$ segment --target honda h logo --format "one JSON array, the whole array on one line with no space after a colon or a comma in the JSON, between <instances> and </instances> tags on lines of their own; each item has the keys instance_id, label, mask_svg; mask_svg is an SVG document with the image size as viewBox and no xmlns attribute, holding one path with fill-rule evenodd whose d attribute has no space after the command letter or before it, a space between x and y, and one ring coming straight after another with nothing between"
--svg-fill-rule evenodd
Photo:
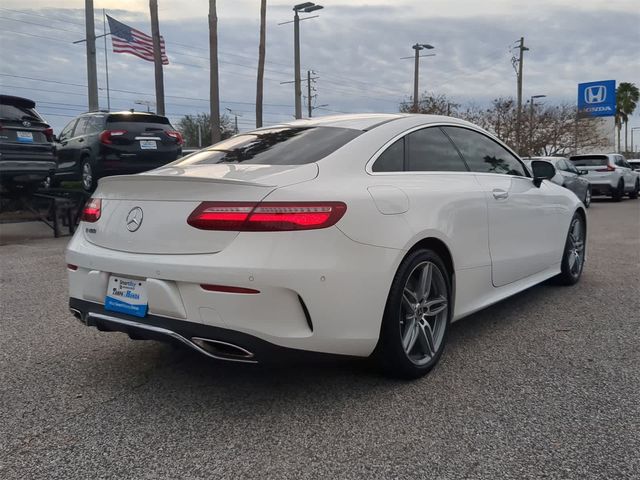
<instances>
[{"instance_id":1,"label":"honda h logo","mask_svg":"<svg viewBox=\"0 0 640 480\"><path fill-rule=\"evenodd\" d=\"M585 88L584 93L584 99L585 103L590 104L597 104L605 102L607 95L607 88L603 85L598 85Z\"/></svg>"},{"instance_id":2,"label":"honda h logo","mask_svg":"<svg viewBox=\"0 0 640 480\"><path fill-rule=\"evenodd\" d=\"M129 231L133 232L137 231L140 227L142 223L143 217L143 210L139 207L134 207L128 214L126 218L126 226Z\"/></svg>"}]
</instances>

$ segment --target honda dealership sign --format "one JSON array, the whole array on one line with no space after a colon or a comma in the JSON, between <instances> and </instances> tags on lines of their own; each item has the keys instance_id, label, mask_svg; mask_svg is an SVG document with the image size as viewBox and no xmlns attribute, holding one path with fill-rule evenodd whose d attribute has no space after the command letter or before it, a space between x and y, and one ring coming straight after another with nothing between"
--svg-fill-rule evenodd
<instances>
[{"instance_id":1,"label":"honda dealership sign","mask_svg":"<svg viewBox=\"0 0 640 480\"><path fill-rule=\"evenodd\" d=\"M615 116L616 108L616 84L615 80L608 80L586 83L582 83L578 85L578 110L584 114L595 117Z\"/></svg>"}]
</instances>

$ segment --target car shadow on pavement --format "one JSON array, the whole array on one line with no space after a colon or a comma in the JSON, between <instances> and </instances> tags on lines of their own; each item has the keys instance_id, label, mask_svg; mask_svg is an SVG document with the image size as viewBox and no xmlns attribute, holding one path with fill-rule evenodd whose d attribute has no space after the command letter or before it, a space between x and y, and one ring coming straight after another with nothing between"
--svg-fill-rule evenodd
<instances>
[{"instance_id":1,"label":"car shadow on pavement","mask_svg":"<svg viewBox=\"0 0 640 480\"><path fill-rule=\"evenodd\" d=\"M370 359L335 359L279 364L240 364L209 359L187 349L150 341L120 343L127 349L143 348L145 352L130 352L137 356L147 355L152 357L149 362L138 363L140 370L132 371L131 356L116 347L97 361L96 369L106 368L110 370L107 377L118 383L121 375L137 376L140 380L136 387L137 391L145 391L155 398L180 398L182 402L193 402L197 398L209 403L213 391L217 402L233 402L237 405L244 403L254 405L261 400L268 401L273 395L306 401L312 396L321 398L329 394L348 397L366 392L366 396L414 389L426 384L434 389L445 388L450 383L451 370L459 371L479 362L472 352L494 349L510 336L516 335L523 322L529 322L528 311L536 308L535 304L544 302L552 287L541 284L451 325L445 351L440 363L424 378L412 382L391 379L381 374Z\"/></svg>"}]
</instances>

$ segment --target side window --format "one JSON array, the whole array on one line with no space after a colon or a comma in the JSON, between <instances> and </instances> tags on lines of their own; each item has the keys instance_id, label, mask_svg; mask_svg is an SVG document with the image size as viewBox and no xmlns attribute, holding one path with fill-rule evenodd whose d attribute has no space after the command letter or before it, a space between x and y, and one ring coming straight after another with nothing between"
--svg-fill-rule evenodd
<instances>
[{"instance_id":1,"label":"side window","mask_svg":"<svg viewBox=\"0 0 640 480\"><path fill-rule=\"evenodd\" d=\"M75 129L74 135L75 137L86 134L86 128L89 121L89 117L81 117L78 121L78 122Z\"/></svg>"},{"instance_id":2,"label":"side window","mask_svg":"<svg viewBox=\"0 0 640 480\"><path fill-rule=\"evenodd\" d=\"M555 166L557 170L565 171L569 171L565 162L561 159L560 159L556 161Z\"/></svg>"},{"instance_id":3,"label":"side window","mask_svg":"<svg viewBox=\"0 0 640 480\"><path fill-rule=\"evenodd\" d=\"M75 125L77 121L78 120L74 119L66 125L60 133L59 135L59 139L62 140L67 140L72 136L72 132Z\"/></svg>"},{"instance_id":4,"label":"side window","mask_svg":"<svg viewBox=\"0 0 640 480\"><path fill-rule=\"evenodd\" d=\"M403 137L396 141L383 152L374 163L372 167L372 172L400 172L404 170L405 141Z\"/></svg>"},{"instance_id":5,"label":"side window","mask_svg":"<svg viewBox=\"0 0 640 480\"><path fill-rule=\"evenodd\" d=\"M431 127L415 131L407 135L408 149L408 171L468 171L467 167L451 142L439 128L435 127Z\"/></svg>"},{"instance_id":6,"label":"side window","mask_svg":"<svg viewBox=\"0 0 640 480\"><path fill-rule=\"evenodd\" d=\"M491 173L506 174L520 176L528 176L525 171L520 161L506 149L486 136L474 131L460 127L444 127L445 131L450 137L461 152L467 164L472 171L482 173Z\"/></svg>"},{"instance_id":7,"label":"side window","mask_svg":"<svg viewBox=\"0 0 640 480\"><path fill-rule=\"evenodd\" d=\"M571 163L573 162L563 160L566 165L566 171L573 173L577 175L579 173L575 166Z\"/></svg>"},{"instance_id":8,"label":"side window","mask_svg":"<svg viewBox=\"0 0 640 480\"><path fill-rule=\"evenodd\" d=\"M87 122L85 132L87 134L97 133L103 130L103 122L104 116L89 116Z\"/></svg>"}]
</instances>

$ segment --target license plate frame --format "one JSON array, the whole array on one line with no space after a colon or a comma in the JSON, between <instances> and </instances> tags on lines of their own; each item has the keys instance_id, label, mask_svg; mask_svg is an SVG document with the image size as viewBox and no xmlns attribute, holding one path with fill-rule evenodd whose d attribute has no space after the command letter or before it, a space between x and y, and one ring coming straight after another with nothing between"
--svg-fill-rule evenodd
<instances>
[{"instance_id":1,"label":"license plate frame","mask_svg":"<svg viewBox=\"0 0 640 480\"><path fill-rule=\"evenodd\" d=\"M143 150L157 150L157 141L155 140L140 140L140 149Z\"/></svg>"},{"instance_id":2,"label":"license plate frame","mask_svg":"<svg viewBox=\"0 0 640 480\"><path fill-rule=\"evenodd\" d=\"M146 317L148 310L148 293L146 281L117 275L110 275L105 298L105 310L141 317Z\"/></svg>"}]
</instances>

